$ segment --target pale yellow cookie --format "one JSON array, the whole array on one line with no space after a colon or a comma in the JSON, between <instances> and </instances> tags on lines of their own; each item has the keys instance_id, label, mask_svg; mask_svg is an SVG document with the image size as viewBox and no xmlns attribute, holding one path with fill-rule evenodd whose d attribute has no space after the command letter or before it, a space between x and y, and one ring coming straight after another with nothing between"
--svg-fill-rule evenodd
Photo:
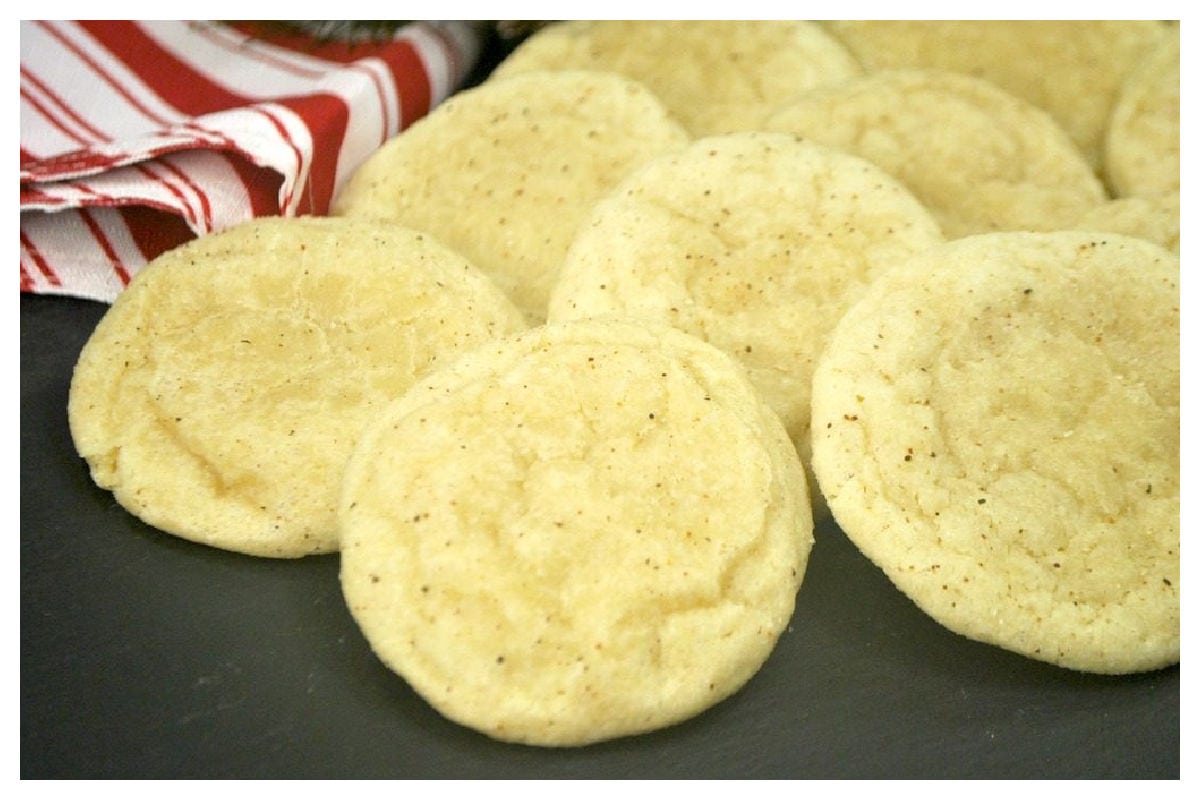
<instances>
[{"instance_id":1,"label":"pale yellow cookie","mask_svg":"<svg viewBox=\"0 0 1200 800\"><path fill-rule=\"evenodd\" d=\"M1110 114L1124 78L1165 35L1167 26L1153 20L842 20L827 22L828 29L859 58L868 71L899 68L928 68L961 72L991 81L1003 89L1047 111L1064 128L1096 172L1103 163L1103 141Z\"/></svg>"},{"instance_id":2,"label":"pale yellow cookie","mask_svg":"<svg viewBox=\"0 0 1200 800\"><path fill-rule=\"evenodd\" d=\"M1129 76L1121 88L1107 130L1105 157L1106 176L1117 196L1152 195L1180 190L1180 46L1179 29L1175 29Z\"/></svg>"},{"instance_id":3,"label":"pale yellow cookie","mask_svg":"<svg viewBox=\"0 0 1200 800\"><path fill-rule=\"evenodd\" d=\"M112 491L119 503L146 522L166 532L212 546L259 556L292 557L336 550L335 508L342 468L363 425L428 369L464 350L525 327L520 314L486 278L461 257L424 235L388 224L347 220L268 218L201 238L156 258L140 272L104 316L80 354L71 385L68 412L73 439L98 485Z\"/></svg>"},{"instance_id":4,"label":"pale yellow cookie","mask_svg":"<svg viewBox=\"0 0 1200 800\"><path fill-rule=\"evenodd\" d=\"M988 234L964 238L924 252L880 278L838 324L814 375L812 460L825 497L845 534L927 613L954 632L1081 672L1124 673L1156 669L1178 661L1180 653L1180 377L1179 260L1155 244L1121 235L1060 232Z\"/></svg>"},{"instance_id":5,"label":"pale yellow cookie","mask_svg":"<svg viewBox=\"0 0 1200 800\"><path fill-rule=\"evenodd\" d=\"M541 29L518 46L493 73L501 77L536 69L598 69L619 72L644 84L657 94L694 137L754 129L764 110L810 88L860 74L862 70L855 58L832 36L815 22L763 20L607 20L561 22Z\"/></svg>"},{"instance_id":6,"label":"pale yellow cookie","mask_svg":"<svg viewBox=\"0 0 1200 800\"><path fill-rule=\"evenodd\" d=\"M933 213L948 238L1001 230L1057 230L1108 199L1103 186L1072 140L1046 112L984 80L957 73L932 70L885 70L805 93L767 116L764 129L790 132L870 160L900 180Z\"/></svg>"},{"instance_id":7,"label":"pale yellow cookie","mask_svg":"<svg viewBox=\"0 0 1200 800\"><path fill-rule=\"evenodd\" d=\"M1145 239L1157 243L1178 255L1180 251L1180 191L1173 191L1155 195L1133 196L1113 199L1087 212L1067 227L1081 230L1120 233Z\"/></svg>"},{"instance_id":8,"label":"pale yellow cookie","mask_svg":"<svg viewBox=\"0 0 1200 800\"><path fill-rule=\"evenodd\" d=\"M501 740L549 746L579 745L667 726L699 713L739 689L757 672L790 620L812 542L812 521L802 468L784 431L733 360L693 337L665 327L589 321L546 325L477 351L423 380L368 428L348 465L340 508L342 584L350 611L377 655L446 717Z\"/></svg>"},{"instance_id":9,"label":"pale yellow cookie","mask_svg":"<svg viewBox=\"0 0 1200 800\"><path fill-rule=\"evenodd\" d=\"M501 287L534 324L544 320L546 300L566 250L580 222L596 200L639 164L658 154L684 146L688 135L645 87L613 73L574 71L515 75L511 80L496 80L458 94L385 145L359 168L334 203L334 214L389 219L432 233L465 255Z\"/></svg>"},{"instance_id":10,"label":"pale yellow cookie","mask_svg":"<svg viewBox=\"0 0 1200 800\"><path fill-rule=\"evenodd\" d=\"M779 133L739 133L700 139L685 151L648 162L598 205L570 250L549 306L551 321L598 316L629 316L666 323L702 338L738 359L784 423L807 462L811 378L815 360L839 317L880 272L913 254L943 241L937 225L925 208L894 179L866 160Z\"/></svg>"}]
</instances>

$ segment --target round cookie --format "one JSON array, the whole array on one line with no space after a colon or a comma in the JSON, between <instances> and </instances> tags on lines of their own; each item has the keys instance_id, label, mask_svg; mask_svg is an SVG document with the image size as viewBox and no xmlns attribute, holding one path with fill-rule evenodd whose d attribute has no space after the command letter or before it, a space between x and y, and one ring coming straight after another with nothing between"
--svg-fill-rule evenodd
<instances>
[{"instance_id":1,"label":"round cookie","mask_svg":"<svg viewBox=\"0 0 1200 800\"><path fill-rule=\"evenodd\" d=\"M855 58L819 24L809 21L737 20L603 20L599 21L566 21L546 26L524 41L498 66L494 74L502 77L531 70L560 69L597 69L621 73L649 87L695 137L753 129L765 110L807 89L860 74L862 70Z\"/></svg>"},{"instance_id":2,"label":"round cookie","mask_svg":"<svg viewBox=\"0 0 1200 800\"><path fill-rule=\"evenodd\" d=\"M578 225L593 203L637 165L663 152L685 146L689 137L646 88L617 74L571 71L515 75L511 80L495 80L458 94L383 146L358 169L334 202L335 215L387 218L431 233L463 254L496 282L534 324L544 320L546 301L562 259Z\"/></svg>"},{"instance_id":3,"label":"round cookie","mask_svg":"<svg viewBox=\"0 0 1200 800\"><path fill-rule=\"evenodd\" d=\"M836 519L849 538L928 614L954 632L1081 672L1118 673L1151 670L1177 662L1180 652L1179 261L1160 246L1127 236L1073 232L999 233L963 238L918 255L880 278L839 323L815 372L813 401L813 468Z\"/></svg>"},{"instance_id":4,"label":"round cookie","mask_svg":"<svg viewBox=\"0 0 1200 800\"><path fill-rule=\"evenodd\" d=\"M71 383L68 410L72 437L98 485L112 491L120 504L146 522L166 532L207 545L259 556L295 557L337 548L336 503L342 468L363 426L431 366L489 339L525 328L520 314L490 281L461 257L424 235L385 223L312 218L266 218L198 239L156 258L141 271L109 309L82 350Z\"/></svg>"},{"instance_id":5,"label":"round cookie","mask_svg":"<svg viewBox=\"0 0 1200 800\"><path fill-rule=\"evenodd\" d=\"M827 27L870 71L900 68L926 68L959 72L982 78L1050 113L1070 136L1094 170L1099 171L1103 160L1103 141L1110 114L1125 76L1139 63L1144 54L1164 37L1167 26L1153 20L843 20L826 22Z\"/></svg>"},{"instance_id":6,"label":"round cookie","mask_svg":"<svg viewBox=\"0 0 1200 800\"><path fill-rule=\"evenodd\" d=\"M1117 196L1154 195L1166 192L1178 192L1180 183L1180 32L1176 29L1128 76L1120 91L1107 130L1105 157L1106 176Z\"/></svg>"},{"instance_id":7,"label":"round cookie","mask_svg":"<svg viewBox=\"0 0 1200 800\"><path fill-rule=\"evenodd\" d=\"M764 129L793 133L868 159L899 179L933 213L948 238L1001 230L1056 231L1107 199L1104 187L1074 143L1054 120L1042 110L984 80L961 74L932 70L886 70L804 93L767 116Z\"/></svg>"},{"instance_id":8,"label":"round cookie","mask_svg":"<svg viewBox=\"0 0 1200 800\"><path fill-rule=\"evenodd\" d=\"M446 717L501 740L549 746L577 745L657 729L693 716L733 693L757 672L790 620L812 542L812 521L802 468L784 431L734 361L702 342L675 330L616 321L547 324L475 352L422 380L368 429L348 463L340 508L342 585L350 611L377 655Z\"/></svg>"},{"instance_id":9,"label":"round cookie","mask_svg":"<svg viewBox=\"0 0 1200 800\"><path fill-rule=\"evenodd\" d=\"M772 408L776 410L807 462L811 376L815 359L841 314L875 277L896 262L943 241L937 225L925 208L893 178L865 160L784 134L759 132L706 137L679 154L668 154L646 164L598 204L569 251L548 309L551 321L600 316L630 316L669 324L703 339L740 360Z\"/></svg>"}]
</instances>

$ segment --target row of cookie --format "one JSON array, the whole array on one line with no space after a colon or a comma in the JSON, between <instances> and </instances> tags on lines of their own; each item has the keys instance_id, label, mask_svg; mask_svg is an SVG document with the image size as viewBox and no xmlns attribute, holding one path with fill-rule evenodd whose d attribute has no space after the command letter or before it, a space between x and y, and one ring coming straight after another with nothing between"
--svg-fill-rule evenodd
<instances>
[{"instance_id":1,"label":"row of cookie","mask_svg":"<svg viewBox=\"0 0 1200 800\"><path fill-rule=\"evenodd\" d=\"M889 72L810 91L774 113L769 130L692 138L650 89L612 71L514 71L508 75L501 73L484 85L458 95L384 147L357 172L334 204L337 215L390 219L435 234L489 274L533 323L615 313L669 324L707 340L741 360L782 418L807 461L809 392L814 361L832 325L879 272L908 255L954 236L986 230L1108 229L1094 218L1117 210L1077 149L1047 114L981 80L951 73ZM875 143L871 160L795 133ZM560 41L573 27L542 29L535 41ZM1151 200L1127 197L1118 208L1146 211ZM1177 207L1142 219L1174 218L1177 243ZM836 122L831 101L852 113ZM813 28L784 25L769 30L799 32Z\"/></svg>"},{"instance_id":2,"label":"row of cookie","mask_svg":"<svg viewBox=\"0 0 1200 800\"><path fill-rule=\"evenodd\" d=\"M341 550L341 579L349 609L376 653L445 715L497 738L546 745L573 745L650 730L696 714L740 688L762 665L790 620L812 542L813 521L802 466L788 435L733 358L676 329L621 321L581 321L528 329L510 301L465 259L424 234L383 222L340 219L263 219L183 245L147 264L105 315L81 352L70 390L71 434L96 483L148 524L191 541L253 555L285 558Z\"/></svg>"},{"instance_id":3,"label":"row of cookie","mask_svg":"<svg viewBox=\"0 0 1200 800\"><path fill-rule=\"evenodd\" d=\"M978 89L873 82L875 72L918 70L974 77L1047 114L1077 149L1078 156L1109 183L1115 196L1155 194L1178 189L1179 24L1140 20L1060 20L758 21L608 21L566 21L541 28L497 68L494 78L535 70L583 69L613 71L647 85L694 137L756 129L777 110L818 89L818 107L803 102L794 123L823 109L833 130L812 126L811 136L830 136L829 144L863 146L869 154L888 155L877 143L847 136L852 119L887 136L898 125L896 149L911 151L912 119L933 112L917 130L934 133L940 122L953 128L957 111L942 109L946 102L924 95L966 91L959 103L994 110L997 100L977 97ZM986 130L970 126L960 132L963 137L989 136ZM1027 120L1026 109L1009 106L1001 110ZM872 115L871 100L883 104ZM906 103L895 95L912 95Z\"/></svg>"},{"instance_id":4,"label":"row of cookie","mask_svg":"<svg viewBox=\"0 0 1200 800\"><path fill-rule=\"evenodd\" d=\"M105 316L79 357L69 407L73 438L97 481L142 520L183 538L254 555L295 556L341 549L343 589L351 612L378 656L447 716L497 738L546 745L572 745L651 730L699 713L746 684L789 623L812 545L813 519L801 461L778 417L738 362L711 345L668 326L617 316L525 326L514 306L464 259L426 236L388 223L335 219L260 220L185 246L149 264ZM1164 249L1134 238L1063 232L983 234L929 247L880 275L837 323L815 369L813 461L819 486L847 535L932 617L959 633L1069 668L1111 673L1157 669L1179 658L1179 261Z\"/></svg>"},{"instance_id":5,"label":"row of cookie","mask_svg":"<svg viewBox=\"0 0 1200 800\"><path fill-rule=\"evenodd\" d=\"M647 87L611 72L541 70L500 77L456 96L379 150L360 168L334 202L334 214L392 219L438 236L490 274L534 322L545 321L549 296L577 233L587 223L597 203L640 166L712 137L693 139ZM755 126L762 130L791 134L867 160L901 183L932 215L947 237L997 230L1048 230L1099 227L1110 221L1141 217L1141 234L1171 248L1178 240L1177 200L1168 195L1111 200L1065 133L1045 113L980 80L959 75L927 72L890 72L808 93ZM771 191L769 176L763 176L763 192Z\"/></svg>"}]
</instances>

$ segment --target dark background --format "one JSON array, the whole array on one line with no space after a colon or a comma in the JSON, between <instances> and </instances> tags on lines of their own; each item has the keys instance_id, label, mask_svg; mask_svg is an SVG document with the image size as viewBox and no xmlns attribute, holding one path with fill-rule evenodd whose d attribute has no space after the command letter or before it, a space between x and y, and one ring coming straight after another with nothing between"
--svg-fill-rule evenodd
<instances>
[{"instance_id":1,"label":"dark background","mask_svg":"<svg viewBox=\"0 0 1200 800\"><path fill-rule=\"evenodd\" d=\"M693 720L669 729L578 749L544 749L498 743L442 718L373 656L342 602L336 555L287 562L254 558L196 545L158 532L129 515L93 483L72 445L65 414L74 360L107 306L69 298L21 296L21 774L23 778L184 777L269 778L1179 778L1180 769L1180 669L1111 678L1067 671L959 637L922 614L830 524L820 525L793 621L765 666L741 692Z\"/></svg>"}]
</instances>

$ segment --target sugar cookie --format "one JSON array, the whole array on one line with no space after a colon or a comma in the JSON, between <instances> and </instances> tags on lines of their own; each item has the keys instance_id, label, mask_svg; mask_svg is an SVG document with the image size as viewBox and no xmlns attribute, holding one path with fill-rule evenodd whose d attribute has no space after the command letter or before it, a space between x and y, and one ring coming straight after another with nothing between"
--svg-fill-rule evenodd
<instances>
[{"instance_id":1,"label":"sugar cookie","mask_svg":"<svg viewBox=\"0 0 1200 800\"><path fill-rule=\"evenodd\" d=\"M845 47L819 25L810 21L744 20L605 20L601 21L565 21L542 28L516 48L493 73L502 77L534 69L598 69L618 72L644 84L656 94L694 137L754 129L765 110L811 88L860 74L863 69Z\"/></svg>"},{"instance_id":2,"label":"sugar cookie","mask_svg":"<svg viewBox=\"0 0 1200 800\"><path fill-rule=\"evenodd\" d=\"M1180 190L1180 39L1177 27L1128 77L1121 88L1107 129L1105 156L1106 175L1117 196L1152 195Z\"/></svg>"},{"instance_id":3,"label":"sugar cookie","mask_svg":"<svg viewBox=\"0 0 1200 800\"><path fill-rule=\"evenodd\" d=\"M628 316L668 323L709 342L743 362L754 383L781 418L807 462L811 376L814 362L836 320L877 274L914 253L943 241L938 226L926 209L894 179L867 161L781 133L738 133L699 139L683 152L657 158L640 169L599 204L571 247L550 303L550 320L597 316Z\"/></svg>"},{"instance_id":4,"label":"sugar cookie","mask_svg":"<svg viewBox=\"0 0 1200 800\"><path fill-rule=\"evenodd\" d=\"M845 534L929 615L957 633L1072 669L1106 674L1151 670L1177 662L1180 651L1179 259L1150 242L1117 235L1061 232L988 234L961 239L924 252L880 278L839 323L815 372L813 397L814 467L826 499Z\"/></svg>"},{"instance_id":5,"label":"sugar cookie","mask_svg":"<svg viewBox=\"0 0 1200 800\"><path fill-rule=\"evenodd\" d=\"M948 238L1001 230L1057 230L1108 199L1103 185L1071 139L1046 112L984 80L957 73L932 70L885 70L805 93L768 115L764 129L790 132L868 159L899 179L933 213Z\"/></svg>"},{"instance_id":6,"label":"sugar cookie","mask_svg":"<svg viewBox=\"0 0 1200 800\"><path fill-rule=\"evenodd\" d=\"M424 379L368 428L348 465L340 508L343 590L350 610L376 654L445 716L497 739L551 746L576 745L656 729L695 715L737 690L760 668L790 620L811 544L812 520L801 465L781 426L732 359L682 332L620 321L549 324L481 349Z\"/></svg>"},{"instance_id":7,"label":"sugar cookie","mask_svg":"<svg viewBox=\"0 0 1200 800\"><path fill-rule=\"evenodd\" d=\"M1124 78L1163 37L1168 27L1160 22L1149 20L842 20L826 22L830 31L858 57L868 71L896 68L931 68L965 73L984 79L1048 112L1067 132L1094 169L1099 171L1103 161L1103 141L1109 117Z\"/></svg>"},{"instance_id":8,"label":"sugar cookie","mask_svg":"<svg viewBox=\"0 0 1200 800\"><path fill-rule=\"evenodd\" d=\"M457 352L525 327L519 313L483 275L458 255L424 235L386 224L311 218L267 218L195 240L152 261L134 279L102 319L80 354L71 385L68 410L72 436L97 485L112 491L121 506L160 530L209 545L260 556L291 557L336 550L335 508L342 467L363 425L428 369Z\"/></svg>"},{"instance_id":9,"label":"sugar cookie","mask_svg":"<svg viewBox=\"0 0 1200 800\"><path fill-rule=\"evenodd\" d=\"M515 75L511 80L494 80L456 95L381 148L359 168L335 201L334 214L390 219L433 234L463 254L498 283L532 323L544 321L546 301L562 259L578 225L596 200L637 165L663 152L685 146L688 135L645 87L613 73L571 71Z\"/></svg>"}]
</instances>

